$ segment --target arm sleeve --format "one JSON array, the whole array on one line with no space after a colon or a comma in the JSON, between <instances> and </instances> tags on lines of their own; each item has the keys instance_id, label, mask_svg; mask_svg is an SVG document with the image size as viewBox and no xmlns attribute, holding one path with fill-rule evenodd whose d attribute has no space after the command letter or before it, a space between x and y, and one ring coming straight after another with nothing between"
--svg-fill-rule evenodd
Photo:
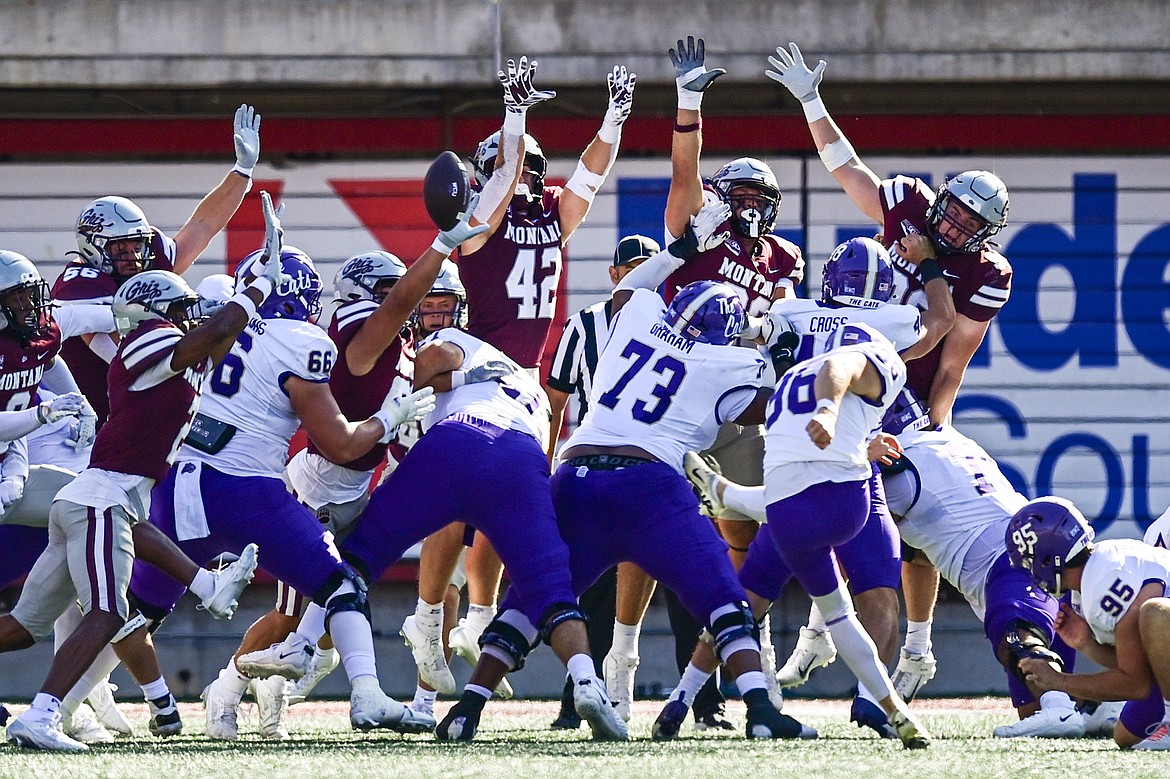
<instances>
[{"instance_id":1,"label":"arm sleeve","mask_svg":"<svg viewBox=\"0 0 1170 779\"><path fill-rule=\"evenodd\" d=\"M684 260L673 255L667 250L663 250L649 258L636 268L631 271L620 281L615 290L655 289L666 281L668 276L684 264Z\"/></svg>"},{"instance_id":2,"label":"arm sleeve","mask_svg":"<svg viewBox=\"0 0 1170 779\"><path fill-rule=\"evenodd\" d=\"M503 156L502 164L493 173L482 189L479 202L473 215L480 223L487 224L491 216L500 204L512 196L512 183L519 160L518 149L520 142L519 137L505 129L501 131L500 152Z\"/></svg>"},{"instance_id":3,"label":"arm sleeve","mask_svg":"<svg viewBox=\"0 0 1170 779\"><path fill-rule=\"evenodd\" d=\"M110 364L117 352L117 345L107 333L96 333L89 345L90 350L105 362Z\"/></svg>"},{"instance_id":4,"label":"arm sleeve","mask_svg":"<svg viewBox=\"0 0 1170 779\"><path fill-rule=\"evenodd\" d=\"M79 303L59 308L53 315L61 331L61 337L63 341L75 336L90 333L107 333L114 332L116 328L111 306L86 303Z\"/></svg>"},{"instance_id":5,"label":"arm sleeve","mask_svg":"<svg viewBox=\"0 0 1170 779\"><path fill-rule=\"evenodd\" d=\"M42 383L45 388L58 395L71 392L77 393L81 392L68 366L61 357L57 356L45 370L42 376Z\"/></svg>"},{"instance_id":6,"label":"arm sleeve","mask_svg":"<svg viewBox=\"0 0 1170 779\"><path fill-rule=\"evenodd\" d=\"M12 441L18 439L39 428L42 424L38 416L38 406L35 405L31 408L20 411L8 411L0 412L0 441Z\"/></svg>"},{"instance_id":7,"label":"arm sleeve","mask_svg":"<svg viewBox=\"0 0 1170 779\"><path fill-rule=\"evenodd\" d=\"M0 479L6 479L18 477L27 480L30 471L27 453L27 440L22 437L9 442L6 454L0 467Z\"/></svg>"}]
</instances>

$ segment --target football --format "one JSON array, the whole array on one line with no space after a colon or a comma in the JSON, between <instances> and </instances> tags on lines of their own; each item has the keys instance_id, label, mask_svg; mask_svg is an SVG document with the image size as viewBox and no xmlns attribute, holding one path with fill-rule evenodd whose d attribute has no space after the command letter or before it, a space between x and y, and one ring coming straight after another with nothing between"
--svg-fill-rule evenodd
<instances>
[{"instance_id":1,"label":"football","mask_svg":"<svg viewBox=\"0 0 1170 779\"><path fill-rule=\"evenodd\" d=\"M424 202L428 215L440 230L448 230L457 224L459 214L465 210L471 197L471 190L468 171L462 160L453 151L444 151L431 163L426 174L423 185Z\"/></svg>"}]
</instances>

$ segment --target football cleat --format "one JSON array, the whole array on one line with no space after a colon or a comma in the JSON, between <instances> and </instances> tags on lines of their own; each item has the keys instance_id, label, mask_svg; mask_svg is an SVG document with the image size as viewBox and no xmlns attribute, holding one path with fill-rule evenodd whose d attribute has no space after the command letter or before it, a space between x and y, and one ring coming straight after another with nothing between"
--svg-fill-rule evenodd
<instances>
[{"instance_id":1,"label":"football cleat","mask_svg":"<svg viewBox=\"0 0 1170 779\"><path fill-rule=\"evenodd\" d=\"M817 730L804 725L788 715L781 714L769 704L760 706L749 706L747 710L746 735L747 739L814 739L818 737Z\"/></svg>"},{"instance_id":2,"label":"football cleat","mask_svg":"<svg viewBox=\"0 0 1170 779\"><path fill-rule=\"evenodd\" d=\"M889 723L906 749L924 749L930 746L931 737L922 724L917 721L907 708L903 706L889 717Z\"/></svg>"},{"instance_id":3,"label":"football cleat","mask_svg":"<svg viewBox=\"0 0 1170 779\"><path fill-rule=\"evenodd\" d=\"M245 654L237 658L236 665L240 673L257 678L266 678L279 675L288 679L297 680L302 679L309 667L314 653L314 646L300 634L294 632L282 641L266 648Z\"/></svg>"},{"instance_id":4,"label":"football cleat","mask_svg":"<svg viewBox=\"0 0 1170 779\"><path fill-rule=\"evenodd\" d=\"M628 731L626 724L618 715L604 690L604 682L596 677L577 681L574 687L574 706L579 716L589 724L595 740L628 740Z\"/></svg>"},{"instance_id":5,"label":"football cleat","mask_svg":"<svg viewBox=\"0 0 1170 779\"><path fill-rule=\"evenodd\" d=\"M993 733L996 738L1017 738L1024 737L1047 738L1082 738L1086 733L1084 716L1074 708L1041 708L1034 714L1009 725L995 726Z\"/></svg>"},{"instance_id":6,"label":"football cleat","mask_svg":"<svg viewBox=\"0 0 1170 779\"><path fill-rule=\"evenodd\" d=\"M461 618L456 626L452 628L448 635L448 645L452 652L461 657L473 668L477 665L481 652L479 645L479 636L468 624L466 619ZM514 690L506 677L500 680L494 691L503 700L511 699L514 695Z\"/></svg>"},{"instance_id":7,"label":"football cleat","mask_svg":"<svg viewBox=\"0 0 1170 779\"><path fill-rule=\"evenodd\" d=\"M27 713L12 721L7 727L7 741L20 747L50 751L78 752L88 750L88 746L66 735L61 728L61 718L59 713L55 713L47 720L35 720L28 718Z\"/></svg>"},{"instance_id":8,"label":"football cleat","mask_svg":"<svg viewBox=\"0 0 1170 779\"><path fill-rule=\"evenodd\" d=\"M238 727L237 718L239 699L227 692L219 677L205 688L200 696L205 706L206 726L206 735L213 740L236 740L238 736Z\"/></svg>"},{"instance_id":9,"label":"football cleat","mask_svg":"<svg viewBox=\"0 0 1170 779\"><path fill-rule=\"evenodd\" d=\"M717 518L724 514L725 508L716 490L716 486L722 478L719 472L710 460L695 452L688 451L684 455L684 472L689 480L698 499L702 513L710 518Z\"/></svg>"},{"instance_id":10,"label":"football cleat","mask_svg":"<svg viewBox=\"0 0 1170 779\"><path fill-rule=\"evenodd\" d=\"M406 713L400 723L392 728L395 732L404 733L430 733L436 730L437 722L433 713L415 708L411 705L406 705Z\"/></svg>"},{"instance_id":11,"label":"football cleat","mask_svg":"<svg viewBox=\"0 0 1170 779\"><path fill-rule=\"evenodd\" d=\"M639 658L616 653L611 649L603 661L603 672L605 679L607 694L618 714L624 722L629 722L631 714L631 704L633 699L635 675L639 664Z\"/></svg>"},{"instance_id":12,"label":"football cleat","mask_svg":"<svg viewBox=\"0 0 1170 779\"><path fill-rule=\"evenodd\" d=\"M477 730L483 707L487 701L481 696L471 693L464 693L463 697L450 709L444 718L435 729L436 738L441 741L472 741Z\"/></svg>"},{"instance_id":13,"label":"football cleat","mask_svg":"<svg viewBox=\"0 0 1170 779\"><path fill-rule=\"evenodd\" d=\"M441 631L441 626L437 625L430 630L420 625L414 615L410 615L404 620L400 633L406 644L410 648L421 680L433 689L442 694L454 694L457 689L453 676L444 656Z\"/></svg>"},{"instance_id":14,"label":"football cleat","mask_svg":"<svg viewBox=\"0 0 1170 779\"><path fill-rule=\"evenodd\" d=\"M201 605L214 619L231 619L238 606L238 600L245 587L252 581L257 564L257 556L258 548L256 544L248 544L241 552L238 559L219 571L213 574L216 580L214 593L208 598L203 600Z\"/></svg>"},{"instance_id":15,"label":"football cleat","mask_svg":"<svg viewBox=\"0 0 1170 779\"><path fill-rule=\"evenodd\" d=\"M776 681L781 689L806 683L815 669L829 665L836 659L837 651L828 630L820 631L801 626L797 644L782 668L776 673Z\"/></svg>"},{"instance_id":16,"label":"football cleat","mask_svg":"<svg viewBox=\"0 0 1170 779\"><path fill-rule=\"evenodd\" d=\"M652 740L671 740L677 736L690 711L690 707L681 699L669 700L654 722L652 728Z\"/></svg>"},{"instance_id":17,"label":"football cleat","mask_svg":"<svg viewBox=\"0 0 1170 779\"><path fill-rule=\"evenodd\" d=\"M1121 712L1125 704L1125 701L1106 701L1090 706L1088 701L1081 706L1084 714L1085 736L1102 737L1112 737Z\"/></svg>"},{"instance_id":18,"label":"football cleat","mask_svg":"<svg viewBox=\"0 0 1170 779\"><path fill-rule=\"evenodd\" d=\"M884 711L876 704L859 696L855 696L852 702L850 712L850 721L857 723L857 727L868 727L874 730L880 737L891 739L899 737L896 728L892 725Z\"/></svg>"},{"instance_id":19,"label":"football cleat","mask_svg":"<svg viewBox=\"0 0 1170 779\"><path fill-rule=\"evenodd\" d=\"M101 725L94 712L87 704L82 703L70 714L62 714L62 731L68 736L82 743L110 743L114 742L114 736L106 728Z\"/></svg>"},{"instance_id":20,"label":"football cleat","mask_svg":"<svg viewBox=\"0 0 1170 779\"><path fill-rule=\"evenodd\" d=\"M407 707L386 695L380 687L375 677L364 676L354 680L350 700L351 704L350 719L352 729L366 731L378 728L385 728L398 731L400 725L408 729L399 732L418 732L413 722L406 722L409 716Z\"/></svg>"},{"instance_id":21,"label":"football cleat","mask_svg":"<svg viewBox=\"0 0 1170 779\"><path fill-rule=\"evenodd\" d=\"M321 680L328 676L338 665L341 657L335 648L324 650L317 646L314 651L308 669L303 677L291 685L288 694L288 705L294 705L304 702L308 696Z\"/></svg>"},{"instance_id":22,"label":"football cleat","mask_svg":"<svg viewBox=\"0 0 1170 779\"><path fill-rule=\"evenodd\" d=\"M284 723L284 715L288 702L288 682L282 676L273 676L266 679L253 679L249 684L249 689L257 705L260 736L266 739L281 740L289 740L291 737Z\"/></svg>"},{"instance_id":23,"label":"football cleat","mask_svg":"<svg viewBox=\"0 0 1170 779\"><path fill-rule=\"evenodd\" d=\"M891 680L894 689L903 700L909 704L925 684L934 678L936 674L937 666L933 653L928 650L926 654L921 655L909 653L904 647L900 654L900 658Z\"/></svg>"},{"instance_id":24,"label":"football cleat","mask_svg":"<svg viewBox=\"0 0 1170 779\"><path fill-rule=\"evenodd\" d=\"M1137 744L1133 746L1133 750L1144 751L1163 751L1170 750L1170 720L1163 720L1151 731L1147 737Z\"/></svg>"},{"instance_id":25,"label":"football cleat","mask_svg":"<svg viewBox=\"0 0 1170 779\"><path fill-rule=\"evenodd\" d=\"M765 685L770 703L778 711L782 711L784 704L784 698L777 678L775 649L772 642L769 616L765 615L760 627L760 657L761 667L765 680Z\"/></svg>"},{"instance_id":26,"label":"football cleat","mask_svg":"<svg viewBox=\"0 0 1170 779\"><path fill-rule=\"evenodd\" d=\"M99 721L107 730L117 735L129 736L134 732L131 724L117 707L113 694L118 688L108 681L108 677L96 684L87 697L87 701L93 709Z\"/></svg>"},{"instance_id":27,"label":"football cleat","mask_svg":"<svg viewBox=\"0 0 1170 779\"><path fill-rule=\"evenodd\" d=\"M149 729L152 734L159 737L167 737L178 735L182 730L182 721L173 695L170 694L148 702L148 707L150 715Z\"/></svg>"},{"instance_id":28,"label":"football cleat","mask_svg":"<svg viewBox=\"0 0 1170 779\"><path fill-rule=\"evenodd\" d=\"M714 731L721 730L734 731L736 728L734 724L724 718L722 711L714 711L700 716L696 716L694 726L695 730L700 732L709 730Z\"/></svg>"}]
</instances>

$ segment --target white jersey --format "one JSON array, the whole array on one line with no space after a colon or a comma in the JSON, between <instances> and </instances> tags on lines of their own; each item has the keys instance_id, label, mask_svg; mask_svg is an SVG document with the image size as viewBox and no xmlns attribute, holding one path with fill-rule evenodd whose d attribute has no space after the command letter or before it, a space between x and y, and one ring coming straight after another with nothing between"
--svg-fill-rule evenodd
<instances>
[{"instance_id":1,"label":"white jersey","mask_svg":"<svg viewBox=\"0 0 1170 779\"><path fill-rule=\"evenodd\" d=\"M522 368L497 348L459 329L447 328L430 335L419 344L419 349L433 341L449 343L460 348L464 356L458 370L467 370L495 361L511 362L517 371L501 379L463 385L448 392L437 393L435 410L424 420L423 431L427 430L442 420L457 414L466 414L496 426L530 435L538 441L542 449L547 449L551 418L551 407L544 390L530 372Z\"/></svg>"},{"instance_id":2,"label":"white jersey","mask_svg":"<svg viewBox=\"0 0 1170 779\"><path fill-rule=\"evenodd\" d=\"M224 473L235 476L260 476L280 478L288 458L290 440L300 426L300 421L293 409L284 382L293 376L312 382L327 383L337 355L335 346L326 333L314 324L288 319L266 319L252 318L207 383L199 411L200 415L234 427L236 432L216 454L207 454L185 443L177 459L185 461L202 461Z\"/></svg>"},{"instance_id":3,"label":"white jersey","mask_svg":"<svg viewBox=\"0 0 1170 779\"><path fill-rule=\"evenodd\" d=\"M947 425L938 430L924 433L904 452L911 465L907 471L883 478L890 513L900 517L898 528L904 543L916 549L921 550L944 579L961 592L981 621L986 611L985 590L988 575L995 561L1005 553L1004 536L1012 515L1027 502L1027 498L1016 491L990 456L974 441Z\"/></svg>"},{"instance_id":4,"label":"white jersey","mask_svg":"<svg viewBox=\"0 0 1170 779\"><path fill-rule=\"evenodd\" d=\"M905 384L906 366L888 342L876 340L842 347L795 365L782 377L769 403L766 426L764 466L766 500L770 503L792 496L815 484L826 482L842 482L868 479L873 472L867 453L867 445L887 409ZM814 383L818 372L831 355L860 352L876 368L882 379L882 391L878 401L871 401L851 392L844 394L838 413L835 435L828 448L820 449L810 439L806 429L816 410Z\"/></svg>"},{"instance_id":5,"label":"white jersey","mask_svg":"<svg viewBox=\"0 0 1170 779\"><path fill-rule=\"evenodd\" d=\"M1083 570L1080 592L1080 609L1098 642L1105 645L1114 645L1116 625L1127 612L1135 596L1145 584L1152 582L1170 583L1170 551L1152 546L1135 539L1119 539L1097 542Z\"/></svg>"},{"instance_id":6,"label":"white jersey","mask_svg":"<svg viewBox=\"0 0 1170 779\"><path fill-rule=\"evenodd\" d=\"M813 300L798 298L786 298L773 302L767 316L783 328L785 322L801 339L796 355L797 361L803 361L827 351L829 339L835 329L845 324L867 324L888 338L899 353L918 341L922 336L921 312L916 307L882 302L873 308L835 307Z\"/></svg>"},{"instance_id":7,"label":"white jersey","mask_svg":"<svg viewBox=\"0 0 1170 779\"><path fill-rule=\"evenodd\" d=\"M1170 548L1170 509L1169 509L1151 524L1145 532L1144 537L1145 543L1158 547L1165 548Z\"/></svg>"},{"instance_id":8,"label":"white jersey","mask_svg":"<svg viewBox=\"0 0 1170 779\"><path fill-rule=\"evenodd\" d=\"M751 403L765 383L766 363L756 350L732 345L713 345L685 338L662 320L666 307L661 297L651 290L637 289L612 321L609 340L598 360L590 394L588 413L563 448L579 445L610 447L637 446L682 473L685 452L704 450L714 442L720 424L736 419Z\"/></svg>"}]
</instances>

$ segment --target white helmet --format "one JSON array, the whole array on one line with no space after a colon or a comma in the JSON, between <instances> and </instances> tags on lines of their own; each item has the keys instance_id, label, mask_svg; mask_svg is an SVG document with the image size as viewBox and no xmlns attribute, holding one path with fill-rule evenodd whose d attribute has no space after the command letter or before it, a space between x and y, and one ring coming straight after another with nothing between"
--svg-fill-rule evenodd
<instances>
[{"instance_id":1,"label":"white helmet","mask_svg":"<svg viewBox=\"0 0 1170 779\"><path fill-rule=\"evenodd\" d=\"M185 331L194 326L201 299L182 277L169 271L151 270L137 274L121 286L114 296L112 306L115 322L121 336L125 336L137 328L141 322L154 319L167 320ZM177 304L183 304L177 312L171 309Z\"/></svg>"},{"instance_id":2,"label":"white helmet","mask_svg":"<svg viewBox=\"0 0 1170 779\"><path fill-rule=\"evenodd\" d=\"M980 170L971 170L959 174L945 181L938 191L934 203L928 213L927 220L935 243L945 251L978 252L984 243L995 235L1006 225L1009 206L1009 196L1006 187L1000 178L991 172ZM941 231L944 221L950 222L945 210L952 200L957 201L985 223L983 227L975 231L962 246L951 246L941 238Z\"/></svg>"},{"instance_id":3,"label":"white helmet","mask_svg":"<svg viewBox=\"0 0 1170 779\"><path fill-rule=\"evenodd\" d=\"M129 199L115 196L106 196L93 201L84 208L77 222L76 235L80 256L90 265L106 273L114 274L115 267L106 247L110 241L133 239L141 242L141 248L137 258L140 270L146 270L153 258L152 246L153 230L141 208Z\"/></svg>"},{"instance_id":4,"label":"white helmet","mask_svg":"<svg viewBox=\"0 0 1170 779\"><path fill-rule=\"evenodd\" d=\"M336 274L334 280L335 291L334 296L337 300L375 299L375 291L379 283L388 281L392 283L397 282L407 271L406 265L394 254L383 251L373 251L354 256L344 262Z\"/></svg>"},{"instance_id":5,"label":"white helmet","mask_svg":"<svg viewBox=\"0 0 1170 779\"><path fill-rule=\"evenodd\" d=\"M14 251L0 250L0 329L12 328L21 338L26 339L48 328L51 297L48 286L33 263L24 256ZM23 304L19 309L14 308L8 299L10 293L22 290L31 290L30 307L26 309Z\"/></svg>"},{"instance_id":6,"label":"white helmet","mask_svg":"<svg viewBox=\"0 0 1170 779\"><path fill-rule=\"evenodd\" d=\"M466 290L460 279L458 267L453 261L444 259L439 275L424 299L433 295L453 295L456 299L452 326L459 329L466 329L467 322ZM423 326L420 313L417 306L408 323L419 338L427 334Z\"/></svg>"},{"instance_id":7,"label":"white helmet","mask_svg":"<svg viewBox=\"0 0 1170 779\"><path fill-rule=\"evenodd\" d=\"M525 195L531 202L543 199L544 179L547 172L547 158L534 136L527 133L524 136L525 157L521 165L527 165L535 178L533 189L530 193L523 183L517 185L517 195ZM495 170L501 135L501 131L497 131L480 142L471 160L478 184L481 188L492 175Z\"/></svg>"},{"instance_id":8,"label":"white helmet","mask_svg":"<svg viewBox=\"0 0 1170 779\"><path fill-rule=\"evenodd\" d=\"M727 162L711 179L711 184L725 202L733 207L732 224L738 234L746 237L758 238L772 231L776 221L782 197L776 176L768 164L756 158L743 157ZM731 190L740 186L748 186L757 190L768 205L761 213L751 208L742 215L734 213L735 206L731 203Z\"/></svg>"}]
</instances>

